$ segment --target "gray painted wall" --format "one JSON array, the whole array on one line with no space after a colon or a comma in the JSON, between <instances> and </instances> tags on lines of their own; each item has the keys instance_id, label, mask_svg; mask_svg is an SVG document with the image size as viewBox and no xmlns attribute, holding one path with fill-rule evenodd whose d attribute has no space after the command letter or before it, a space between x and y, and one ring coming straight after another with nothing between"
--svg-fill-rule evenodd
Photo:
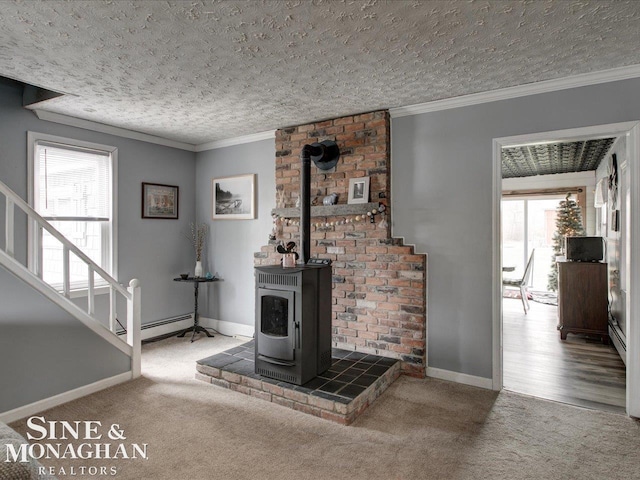
<instances>
[{"instance_id":1,"label":"gray painted wall","mask_svg":"<svg viewBox=\"0 0 640 480\"><path fill-rule=\"evenodd\" d=\"M0 268L0 374L0 412L5 412L130 370L130 358L104 340L4 269Z\"/></svg>"},{"instance_id":2,"label":"gray painted wall","mask_svg":"<svg viewBox=\"0 0 640 480\"><path fill-rule=\"evenodd\" d=\"M118 147L118 259L119 281L127 286L130 278L140 278L142 290L142 323L189 313L193 310L193 295L171 280L179 273L192 267L192 256L188 241L183 234L195 217L195 153L42 121L31 112L22 108L22 88L12 82L0 81L0 180L25 199L27 195L27 131L34 131ZM126 356L81 325L0 267L0 411L18 407L129 370L129 362ZM141 218L141 185L143 181L176 185L180 187L179 220L153 220ZM26 255L26 221L17 215L16 257L24 262ZM0 244L4 245L4 200L0 200ZM99 296L97 306L106 305L106 296Z\"/></svg>"},{"instance_id":3,"label":"gray painted wall","mask_svg":"<svg viewBox=\"0 0 640 480\"><path fill-rule=\"evenodd\" d=\"M418 252L428 253L428 366L488 378L492 376L492 144L493 138L629 121L640 119L640 79L629 80L567 90L400 118L392 119L392 174L393 234L416 244Z\"/></svg>"},{"instance_id":4,"label":"gray painted wall","mask_svg":"<svg viewBox=\"0 0 640 480\"><path fill-rule=\"evenodd\" d=\"M253 265L253 253L268 243L268 235L272 227L271 209L275 207L275 140L265 140L257 142L202 152L197 154L196 167L196 213L198 222L205 222L211 227L203 265L206 271L210 271L221 277L223 281L211 284L201 290L201 315L214 319L248 325L254 325L255 299ZM257 219L253 220L212 220L212 178L229 176L256 172Z\"/></svg>"}]
</instances>

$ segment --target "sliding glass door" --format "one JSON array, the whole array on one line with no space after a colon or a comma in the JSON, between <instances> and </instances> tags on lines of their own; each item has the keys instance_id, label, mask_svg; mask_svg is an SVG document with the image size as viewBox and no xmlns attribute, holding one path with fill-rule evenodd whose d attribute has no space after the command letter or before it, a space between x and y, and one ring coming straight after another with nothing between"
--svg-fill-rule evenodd
<instances>
[{"instance_id":1,"label":"sliding glass door","mask_svg":"<svg viewBox=\"0 0 640 480\"><path fill-rule=\"evenodd\" d=\"M522 276L531 252L535 249L535 255L531 280L531 289L537 291L547 291L547 281L550 270L553 266L553 236L555 229L556 209L563 196L537 196L502 199L502 243L503 267L514 267L515 271L504 273L508 277L518 278Z\"/></svg>"}]
</instances>

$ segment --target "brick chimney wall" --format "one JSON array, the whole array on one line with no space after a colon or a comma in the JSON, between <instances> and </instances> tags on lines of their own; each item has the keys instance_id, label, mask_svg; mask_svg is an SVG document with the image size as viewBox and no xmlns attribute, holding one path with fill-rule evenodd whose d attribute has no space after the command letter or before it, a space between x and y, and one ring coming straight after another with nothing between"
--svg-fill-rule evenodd
<instances>
[{"instance_id":1,"label":"brick chimney wall","mask_svg":"<svg viewBox=\"0 0 640 480\"><path fill-rule=\"evenodd\" d=\"M403 246L402 239L391 238L390 217L390 121L388 111L377 111L276 130L276 192L275 207L278 199L284 200L284 207L294 207L300 191L300 152L303 145L333 139L340 148L341 155L336 168L323 172L311 164L311 192L316 204L322 205L323 196L338 193L338 206L347 203L350 178L370 176L370 201L384 204L387 224L381 223L382 215L376 215L374 224L364 215L341 215L311 218L311 255L333 260L332 339L335 347L401 359L403 373L421 377L425 375L426 329L426 255L415 254L412 246ZM277 237L253 256L255 265L279 264L282 256L276 252L277 242L294 240L300 246L298 218L277 218Z\"/></svg>"}]
</instances>

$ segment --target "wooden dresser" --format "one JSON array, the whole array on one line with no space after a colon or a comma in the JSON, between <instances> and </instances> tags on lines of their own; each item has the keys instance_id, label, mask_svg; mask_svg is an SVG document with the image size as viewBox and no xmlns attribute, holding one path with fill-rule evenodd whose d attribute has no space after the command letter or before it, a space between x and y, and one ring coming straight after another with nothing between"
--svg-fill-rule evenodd
<instances>
[{"instance_id":1,"label":"wooden dresser","mask_svg":"<svg viewBox=\"0 0 640 480\"><path fill-rule=\"evenodd\" d=\"M566 339L568 333L581 333L600 337L604 343L609 343L608 324L607 263L577 262L558 262L558 303L559 323L558 328L562 340Z\"/></svg>"}]
</instances>

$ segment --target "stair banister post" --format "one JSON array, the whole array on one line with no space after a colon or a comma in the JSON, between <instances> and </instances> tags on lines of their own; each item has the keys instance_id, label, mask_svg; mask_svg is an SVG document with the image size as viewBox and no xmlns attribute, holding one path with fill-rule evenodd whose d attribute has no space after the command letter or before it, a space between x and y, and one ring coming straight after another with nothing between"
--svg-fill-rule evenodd
<instances>
[{"instance_id":1,"label":"stair banister post","mask_svg":"<svg viewBox=\"0 0 640 480\"><path fill-rule=\"evenodd\" d=\"M127 342L132 348L131 367L133 379L141 376L141 312L140 283L138 279L132 279L129 284L128 290L131 298L127 300Z\"/></svg>"}]
</instances>

